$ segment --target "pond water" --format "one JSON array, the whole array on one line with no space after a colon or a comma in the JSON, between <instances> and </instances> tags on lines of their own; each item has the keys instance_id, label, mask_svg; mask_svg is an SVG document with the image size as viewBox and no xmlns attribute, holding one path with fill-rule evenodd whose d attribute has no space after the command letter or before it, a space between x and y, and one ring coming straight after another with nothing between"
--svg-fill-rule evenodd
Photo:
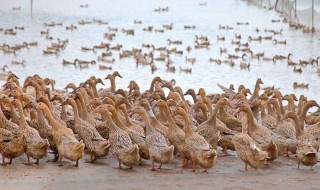
<instances>
[{"instance_id":1,"label":"pond water","mask_svg":"<svg viewBox=\"0 0 320 190\"><path fill-rule=\"evenodd\" d=\"M293 72L293 67L287 66L287 60L271 62L248 58L250 63L250 70L240 70L240 60L235 60L234 68L225 63L220 65L208 61L210 57L217 59L227 59L228 54L220 54L220 47L227 48L229 54L242 55L234 51L237 46L230 44L236 34L242 34L241 43L248 42L248 36L271 36L270 32L265 34L264 29L283 30L282 35L276 35L272 38L288 41L286 45L274 44L269 39L261 42L250 42L250 46L254 53L264 52L266 57L271 57L276 54L285 55L292 53L292 60L296 62L320 56L320 34L306 34L299 30L294 30L285 23L272 23L272 19L282 19L276 12L254 6L240 0L208 0L206 6L200 6L205 1L193 0L165 0L161 1L153 0L119 0L115 1L107 0L78 1L74 0L66 1L62 0L48 1L50 0L33 1L33 17L30 16L30 1L10 0L0 0L0 28L10 28L16 26L25 26L24 30L17 30L17 36L6 35L0 31L0 44L6 43L11 45L34 41L38 41L38 46L27 49L23 49L15 55L0 53L0 68L5 64L22 79L29 75L38 74L43 77L55 78L57 88L62 88L71 81L78 84L93 75L103 78L113 71L99 70L99 64L112 66L113 70L117 70L124 78L116 80L117 88L126 88L130 80L136 80L143 91L148 88L152 79L156 76L166 79L175 79L177 83L185 91L189 88L197 89L201 87L205 88L207 93L216 92L222 92L216 84L219 83L226 86L243 84L252 89L257 78L261 77L264 83L263 87L274 85L280 88L283 93L305 94L308 98L320 101L318 94L320 89L319 77L317 73L317 66L311 66L303 67L301 74ZM123 45L123 49L141 48L142 43L153 44L157 47L164 46L171 48L175 47L179 50L184 50L183 55L170 55L177 72L168 73L164 62L155 62L157 69L153 74L149 66L137 66L133 58L119 59L119 51L113 51L114 64L98 63L86 69L70 66L62 66L63 59L72 61L77 58L87 60L96 60L103 50L99 50L95 53L91 52L81 52L81 46L92 47L102 42L108 42L114 45L118 43ZM70 40L66 47L57 55L43 55L43 50L53 42L57 42L57 38ZM194 49L189 53L185 50L189 45L194 47L195 35L202 35L207 36L212 44L209 49ZM50 27L50 35L54 40L48 40L39 32L47 29L42 24L52 22L63 23L63 26ZM152 26L156 29L162 29L164 24L173 23L173 30L162 33L142 31L146 26ZM108 31L108 27L115 27L119 29L114 40L109 41L102 35ZM99 25L94 23L89 25L77 25L79 20L91 21L94 19L100 19L109 23L108 25ZM309 89L293 89L293 81L309 83ZM167 39L182 40L182 45L168 45ZM120 31L124 29L134 29L135 36L126 35ZM157 8L169 6L169 11L160 13L152 11ZM234 30L219 30L219 24L232 26ZM186 68L192 68L192 74L180 72L179 67ZM196 62L192 64L185 61L185 57L196 57ZM25 60L25 65L10 65L13 60L18 61ZM72 24L79 28L73 32L64 28ZM183 25L196 25L196 30L185 30ZM217 35L225 37L225 41L217 41ZM249 22L249 25L237 25L236 22ZM11 8L21 6L21 11L15 11ZM134 20L141 20L143 24L134 24ZM83 4L88 4L88 8L79 8ZM260 33L256 33L256 28L261 29ZM106 86L111 84L106 80ZM150 52L144 48L143 52ZM155 57L159 57L157 52Z\"/></svg>"}]
</instances>

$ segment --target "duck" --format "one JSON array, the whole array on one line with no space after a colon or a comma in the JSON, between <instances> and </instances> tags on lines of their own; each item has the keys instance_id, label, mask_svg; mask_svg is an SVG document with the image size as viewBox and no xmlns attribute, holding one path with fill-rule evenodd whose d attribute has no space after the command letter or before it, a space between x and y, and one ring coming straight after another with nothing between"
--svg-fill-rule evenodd
<instances>
[{"instance_id":1,"label":"duck","mask_svg":"<svg viewBox=\"0 0 320 190\"><path fill-rule=\"evenodd\" d=\"M85 145L82 139L80 142L76 139L74 134L72 130L64 126L54 118L47 105L43 103L37 103L35 107L36 109L40 110L45 114L49 121L51 126L51 130L52 136L57 146L59 158L59 162L58 166L63 166L62 161L63 157L71 161L76 161L75 167L78 167L79 160L84 156L84 151Z\"/></svg>"},{"instance_id":2,"label":"duck","mask_svg":"<svg viewBox=\"0 0 320 190\"><path fill-rule=\"evenodd\" d=\"M66 26L66 30L76 30L77 28L78 27L72 24L70 26Z\"/></svg>"},{"instance_id":3,"label":"duck","mask_svg":"<svg viewBox=\"0 0 320 190\"><path fill-rule=\"evenodd\" d=\"M94 60L90 61L84 60L75 59L74 62L76 65L78 63L79 65L83 65L94 64L92 65L96 64L96 61Z\"/></svg>"},{"instance_id":4,"label":"duck","mask_svg":"<svg viewBox=\"0 0 320 190\"><path fill-rule=\"evenodd\" d=\"M122 164L129 166L129 169L133 169L133 166L139 164L140 159L139 148L137 144L133 143L130 136L126 130L122 129L115 124L111 117L107 107L108 105L104 104L97 107L94 111L95 113L99 112L104 113L106 117L106 121L110 124L109 127L109 138L111 145L113 153L115 154L118 160L119 164L118 168L116 169L123 169L121 165Z\"/></svg>"},{"instance_id":5,"label":"duck","mask_svg":"<svg viewBox=\"0 0 320 190\"><path fill-rule=\"evenodd\" d=\"M20 61L12 61L11 64L14 65L24 65L26 61L24 60Z\"/></svg>"},{"instance_id":6,"label":"duck","mask_svg":"<svg viewBox=\"0 0 320 190\"><path fill-rule=\"evenodd\" d=\"M226 132L232 134L237 132L231 130L226 127L221 126L222 122L220 121L218 124L217 119L218 121L217 116L219 110L225 105L231 106L230 102L222 97L217 103L214 111L207 120L200 124L195 131L196 132L204 137L210 144L212 148L216 148L219 143L221 144L219 145L223 148L225 156L227 153L227 148L232 149L234 149L233 145L230 145L231 142L227 140L231 140L230 137L223 137L222 134ZM226 128L228 129L223 129Z\"/></svg>"},{"instance_id":7,"label":"duck","mask_svg":"<svg viewBox=\"0 0 320 190\"><path fill-rule=\"evenodd\" d=\"M112 67L111 66L99 65L99 70L112 70Z\"/></svg>"},{"instance_id":8,"label":"duck","mask_svg":"<svg viewBox=\"0 0 320 190\"><path fill-rule=\"evenodd\" d=\"M205 170L202 171L207 172L207 168L211 168L213 167L215 163L217 158L217 154L216 150L212 149L210 145L205 139L205 138L192 130L189 117L186 112L183 108L178 108L175 110L175 114L177 114L181 115L184 119L185 123L184 127L185 137L185 142L188 150L191 156L192 163L192 172L196 171L195 165L198 164Z\"/></svg>"},{"instance_id":9,"label":"duck","mask_svg":"<svg viewBox=\"0 0 320 190\"><path fill-rule=\"evenodd\" d=\"M309 83L303 83L299 84L298 82L294 82L293 84L293 88L309 88Z\"/></svg>"},{"instance_id":10,"label":"duck","mask_svg":"<svg viewBox=\"0 0 320 190\"><path fill-rule=\"evenodd\" d=\"M14 134L16 134L18 130L19 126L17 124L10 121L6 118L1 108L0 111L0 128L1 128L5 129ZM10 101L9 97L5 95L1 94L0 97L0 101L1 107L3 107L4 99L6 99Z\"/></svg>"},{"instance_id":11,"label":"duck","mask_svg":"<svg viewBox=\"0 0 320 190\"><path fill-rule=\"evenodd\" d=\"M289 111L286 115L285 115L283 119L292 118L295 124L297 143L297 148L296 153L298 161L298 168L300 168L300 164L302 163L302 164L307 166L311 166L311 170L316 163L317 165L318 158L317 153L317 149L319 149L318 139L319 138L314 136L310 133L307 133L302 130L300 126L299 121L298 115L294 112Z\"/></svg>"},{"instance_id":12,"label":"duck","mask_svg":"<svg viewBox=\"0 0 320 190\"><path fill-rule=\"evenodd\" d=\"M63 66L64 65L76 65L76 64L75 60L74 62L68 61L64 59L62 61Z\"/></svg>"},{"instance_id":13,"label":"duck","mask_svg":"<svg viewBox=\"0 0 320 190\"><path fill-rule=\"evenodd\" d=\"M281 120L281 111L278 103L276 99L272 98L266 102L267 104L271 103L276 110L276 116L277 114L276 120L276 124L274 127L273 131L280 136L281 136L283 140L278 141L277 144L278 150L278 154L281 155L285 154L285 156L289 157L289 152L288 154L289 149L292 153L296 153L296 141L295 128L292 122L290 121Z\"/></svg>"},{"instance_id":14,"label":"duck","mask_svg":"<svg viewBox=\"0 0 320 190\"><path fill-rule=\"evenodd\" d=\"M94 54L95 52L95 48L94 47L92 48L85 47L81 47L81 51L87 52L88 51L93 51Z\"/></svg>"},{"instance_id":15,"label":"duck","mask_svg":"<svg viewBox=\"0 0 320 190\"><path fill-rule=\"evenodd\" d=\"M28 160L27 165L31 165L30 158L31 157L37 160L34 164L39 164L39 160L47 155L47 149L49 145L49 143L47 139L42 139L39 134L39 132L35 129L30 127L26 121L25 117L24 116L22 105L20 101L16 99L15 99L11 101L11 104L17 108L20 116L19 123L19 128L17 132L18 137L22 138L23 137L25 138L26 142L26 152Z\"/></svg>"},{"instance_id":16,"label":"duck","mask_svg":"<svg viewBox=\"0 0 320 190\"><path fill-rule=\"evenodd\" d=\"M249 165L255 170L257 170L257 168L260 168L267 164L268 154L267 152L262 150L257 146L255 142L249 135L242 133L237 133L239 134L235 134L232 140L233 143L238 156L245 164L245 166L244 171L247 172L248 170L247 165Z\"/></svg>"},{"instance_id":17,"label":"duck","mask_svg":"<svg viewBox=\"0 0 320 190\"><path fill-rule=\"evenodd\" d=\"M272 43L273 42L275 44L282 44L286 45L287 41L286 40L280 41L276 40L278 39L273 39Z\"/></svg>"},{"instance_id":18,"label":"duck","mask_svg":"<svg viewBox=\"0 0 320 190\"><path fill-rule=\"evenodd\" d=\"M154 162L159 163L161 165L157 168L161 170L162 164L168 164L172 162L174 157L174 146L172 145L168 146L165 136L164 136L160 133L151 125L149 121L150 121L144 108L139 106L138 106L133 109L133 113L135 113L139 114L142 118L143 122L145 123L146 129L146 142L149 149L150 157L150 158L152 162L152 166L151 171L155 171ZM153 114L152 111L150 112L149 113L149 117L155 116L151 114Z\"/></svg>"},{"instance_id":19,"label":"duck","mask_svg":"<svg viewBox=\"0 0 320 190\"><path fill-rule=\"evenodd\" d=\"M105 139L101 136L93 125L85 121L79 117L79 113L77 105L75 101L71 98L67 98L63 103L62 105L69 105L72 107L74 114L74 126L75 132L79 135L88 151L91 157L90 161L88 162L93 163L97 158L106 156L109 153L110 143L109 141Z\"/></svg>"},{"instance_id":20,"label":"duck","mask_svg":"<svg viewBox=\"0 0 320 190\"><path fill-rule=\"evenodd\" d=\"M158 100L156 105L160 108L159 109L163 111L168 122L168 130L167 137L170 143L170 144L174 146L175 154L180 153L182 157L182 167L184 167L184 168L188 166L188 160L192 159L191 158L190 152L188 151L185 140L185 133L182 129L178 127L172 117L169 109L167 103L163 100Z\"/></svg>"},{"instance_id":21,"label":"duck","mask_svg":"<svg viewBox=\"0 0 320 190\"><path fill-rule=\"evenodd\" d=\"M25 107L33 108L35 110L31 110L30 113L30 118L31 118L29 123L30 127L34 128L35 129L39 132L40 137L44 139L48 139L49 145L49 147L52 151L54 155L54 159L52 161L56 162L57 160L58 162L58 154L57 145L54 140L52 134L51 130L52 131L51 127L48 122L45 118L43 112L38 109L36 109L36 102L27 98L22 97L25 95L21 95L21 100L24 102L26 102L26 106Z\"/></svg>"},{"instance_id":22,"label":"duck","mask_svg":"<svg viewBox=\"0 0 320 190\"><path fill-rule=\"evenodd\" d=\"M242 125L240 120L232 115L229 114L225 109L224 105L229 105L227 106L231 107L231 104L225 102L221 104L223 105L219 105L219 99L215 107L215 109L219 109L217 116L221 121L222 122L230 129L234 131L241 132L242 130Z\"/></svg>"},{"instance_id":23,"label":"duck","mask_svg":"<svg viewBox=\"0 0 320 190\"><path fill-rule=\"evenodd\" d=\"M180 72L188 73L192 73L192 68L186 68L178 67L180 68Z\"/></svg>"},{"instance_id":24,"label":"duck","mask_svg":"<svg viewBox=\"0 0 320 190\"><path fill-rule=\"evenodd\" d=\"M161 134L165 137L167 138L168 134L168 128L157 120L151 107L149 102L145 99L144 99L139 102L139 105L143 106L146 111L148 112L150 125Z\"/></svg>"},{"instance_id":25,"label":"duck","mask_svg":"<svg viewBox=\"0 0 320 190\"><path fill-rule=\"evenodd\" d=\"M218 36L217 34L217 40L220 41L218 40L223 41L225 40L225 37L223 36Z\"/></svg>"},{"instance_id":26,"label":"duck","mask_svg":"<svg viewBox=\"0 0 320 190\"><path fill-rule=\"evenodd\" d=\"M116 77L118 77L123 78L118 71L114 71L112 74L108 74L106 78L104 79L109 79L111 84L110 88L104 89L100 89L98 92L98 96L101 98L105 98L108 92L115 92L116 90L116 86L115 81Z\"/></svg>"},{"instance_id":27,"label":"duck","mask_svg":"<svg viewBox=\"0 0 320 190\"><path fill-rule=\"evenodd\" d=\"M173 44L177 45L181 45L182 43L182 41L180 40L175 40L167 39L169 45Z\"/></svg>"},{"instance_id":28,"label":"duck","mask_svg":"<svg viewBox=\"0 0 320 190\"><path fill-rule=\"evenodd\" d=\"M250 63L241 62L240 65L240 69L250 69Z\"/></svg>"},{"instance_id":29,"label":"duck","mask_svg":"<svg viewBox=\"0 0 320 190\"><path fill-rule=\"evenodd\" d=\"M255 99L259 98L260 85L263 84L262 80L263 79L259 78L256 80L255 87L255 88L253 93L249 100L249 102L251 102Z\"/></svg>"},{"instance_id":30,"label":"duck","mask_svg":"<svg viewBox=\"0 0 320 190\"><path fill-rule=\"evenodd\" d=\"M133 142L138 145L139 149L140 158L143 158L147 160L150 159L150 155L145 139L145 135L143 135L143 136L135 132L135 131L128 127L120 120L119 115L116 109L113 105L109 104L107 104L107 108L110 113L111 111L112 117L112 118L118 127L128 132Z\"/></svg>"},{"instance_id":31,"label":"duck","mask_svg":"<svg viewBox=\"0 0 320 190\"><path fill-rule=\"evenodd\" d=\"M274 140L278 140L278 136L267 128L263 126L257 124L255 120L254 119L253 114L250 107L249 107L248 103L244 102L240 102L238 105L239 108L238 108L237 112L244 112L248 115L246 116L247 120L247 124L248 124L247 128L248 135L260 146L262 150L264 150L268 152L268 160L272 161L276 159L278 155L278 150L277 146L274 141Z\"/></svg>"},{"instance_id":32,"label":"duck","mask_svg":"<svg viewBox=\"0 0 320 190\"><path fill-rule=\"evenodd\" d=\"M300 68L296 68L298 67L294 66L293 72L300 73L302 73L302 69Z\"/></svg>"},{"instance_id":33,"label":"duck","mask_svg":"<svg viewBox=\"0 0 320 190\"><path fill-rule=\"evenodd\" d=\"M5 166L7 163L5 162L5 158L9 158L10 160L8 163L8 164L12 164L12 159L20 156L23 155L26 149L26 141L24 137L18 137L11 132L5 129L1 128L0 129L0 150L2 157L2 166Z\"/></svg>"}]
</instances>

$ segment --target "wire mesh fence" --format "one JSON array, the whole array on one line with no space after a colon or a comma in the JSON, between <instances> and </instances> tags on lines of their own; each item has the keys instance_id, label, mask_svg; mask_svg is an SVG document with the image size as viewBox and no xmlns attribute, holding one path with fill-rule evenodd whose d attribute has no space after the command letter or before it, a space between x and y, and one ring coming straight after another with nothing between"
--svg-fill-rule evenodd
<instances>
[{"instance_id":1,"label":"wire mesh fence","mask_svg":"<svg viewBox=\"0 0 320 190\"><path fill-rule=\"evenodd\" d=\"M320 29L320 0L245 0L249 3L254 4L258 6L270 9L274 9L280 13L285 17L284 21L288 21L290 24L290 26L303 29L304 32L313 32Z\"/></svg>"}]
</instances>

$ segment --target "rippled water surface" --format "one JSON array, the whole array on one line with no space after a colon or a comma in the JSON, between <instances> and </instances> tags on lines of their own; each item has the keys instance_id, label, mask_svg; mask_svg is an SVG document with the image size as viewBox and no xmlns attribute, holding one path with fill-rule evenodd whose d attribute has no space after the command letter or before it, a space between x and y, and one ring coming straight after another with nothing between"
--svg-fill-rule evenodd
<instances>
[{"instance_id":1,"label":"rippled water surface","mask_svg":"<svg viewBox=\"0 0 320 190\"><path fill-rule=\"evenodd\" d=\"M255 59L247 60L251 63L250 70L240 70L240 60L235 60L235 66L231 67L226 64L219 65L208 61L210 57L217 59L227 59L227 54L220 55L219 47L226 47L229 54L239 54L234 51L235 45L230 45L235 34L242 34L242 43L247 42L248 36L267 36L271 34L263 32L255 33L256 27L261 30L268 29L283 30L282 35L272 36L280 40L287 40L287 45L275 45L270 41L250 42L251 49L255 52L264 52L266 57L271 57L276 54L287 55L292 52L292 61L307 60L311 57L320 56L320 34L305 34L300 31L294 30L284 23L272 23L270 19L281 19L277 13L248 4L244 1L238 0L207 0L207 6L198 5L203 1L191 0L186 1L178 0L120 0L116 1L106 0L79 1L73 0L66 1L62 0L49 1L49 0L34 1L33 10L33 18L30 17L30 1L6 0L0 0L0 28L8 28L16 26L25 26L25 31L18 30L16 36L9 36L0 31L0 43L19 44L25 41L38 41L39 46L20 50L16 56L0 52L0 67L5 64L21 78L37 73L44 77L56 78L57 88L63 88L67 83L72 82L78 84L93 75L104 78L110 71L100 71L98 64L109 65L105 63L99 63L92 65L87 69L82 69L72 66L62 66L62 59L71 60L75 59L96 60L103 50L98 50L97 53L81 51L81 46L91 47L102 42L109 42L103 36L108 27L118 27L120 30L111 44L122 44L124 49L141 48L142 43L153 44L157 47L168 45L167 39L182 40L183 44L169 47L184 51L183 55L172 55L173 64L178 70L174 73L167 73L164 62L154 62L159 69L152 74L149 66L136 66L133 58L120 59L117 51L112 52L116 62L111 65L114 70L118 70L124 78L116 81L117 87L125 89L130 80L136 80L143 90L149 86L153 77L160 76L165 79L174 79L183 89L204 87L209 92L222 92L216 84L219 83L227 86L231 83L237 85L244 84L248 87L253 88L256 78L261 77L265 86L274 85L281 88L282 93L306 94L310 99L320 100L318 95L320 84L316 66L306 66L301 74L294 73L292 67L288 67L286 61L268 62L259 61ZM57 56L53 55L44 56L42 50L52 42L56 42L57 38L69 40L68 46ZM189 53L185 50L188 45L194 46L195 35L203 35L208 36L211 43L210 49L194 49ZM66 30L64 26L75 25L82 19L87 20L99 19L108 21L108 25L91 24L82 26L78 25L78 29L73 31ZM51 21L64 23L62 27L58 26L50 29L50 35L55 38L51 41L40 35L40 30L46 30L42 23ZM153 25L155 29L162 29L162 25L173 23L173 30L160 33L143 31L142 28ZM310 83L309 89L294 90L292 86L294 81ZM153 12L154 8L169 6L169 12L160 13ZM135 30L135 36L128 36L121 32L122 28ZM197 58L194 65L185 62L185 56ZM233 30L219 30L219 24L233 26ZM25 60L25 66L11 65L12 60L20 61ZM187 68L192 68L192 74L180 72L178 67ZM184 30L184 25L196 25L196 30ZM226 41L217 41L217 35L225 36ZM236 25L237 22L249 22L248 26ZM142 20L142 25L134 24L133 20ZM11 7L18 7L22 6L20 11L13 11ZM80 8L80 4L88 4L89 8ZM107 80L105 85L111 84ZM148 48L142 51L149 52ZM158 58L158 53L154 56Z\"/></svg>"}]
</instances>

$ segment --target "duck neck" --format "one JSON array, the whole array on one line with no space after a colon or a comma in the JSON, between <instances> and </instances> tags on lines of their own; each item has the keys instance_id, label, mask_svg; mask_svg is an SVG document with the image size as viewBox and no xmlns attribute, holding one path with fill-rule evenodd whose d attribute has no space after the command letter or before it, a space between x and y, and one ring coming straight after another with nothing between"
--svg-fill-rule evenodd
<instances>
[{"instance_id":1,"label":"duck neck","mask_svg":"<svg viewBox=\"0 0 320 190\"><path fill-rule=\"evenodd\" d=\"M124 123L120 120L119 115L115 109L112 109L111 111L113 120L114 120L116 125L120 128L127 131L129 129L123 124Z\"/></svg>"},{"instance_id":2,"label":"duck neck","mask_svg":"<svg viewBox=\"0 0 320 190\"><path fill-rule=\"evenodd\" d=\"M263 119L267 117L267 114L265 110L265 106L262 104L260 104L261 115L261 119Z\"/></svg>"},{"instance_id":3,"label":"duck neck","mask_svg":"<svg viewBox=\"0 0 320 190\"><path fill-rule=\"evenodd\" d=\"M115 78L114 77L110 77L111 88L110 86L111 92L113 92L113 94L116 90Z\"/></svg>"},{"instance_id":4,"label":"duck neck","mask_svg":"<svg viewBox=\"0 0 320 190\"><path fill-rule=\"evenodd\" d=\"M129 126L132 126L133 124L128 115L126 107L125 106L120 108L124 115L126 121Z\"/></svg>"},{"instance_id":5,"label":"duck neck","mask_svg":"<svg viewBox=\"0 0 320 190\"><path fill-rule=\"evenodd\" d=\"M217 125L216 124L217 117L216 117L218 113L219 110L220 112L221 108L223 108L221 104L219 102L216 104L215 111L211 114L210 115L210 116L208 120L207 121L211 124Z\"/></svg>"},{"instance_id":6,"label":"duck neck","mask_svg":"<svg viewBox=\"0 0 320 190\"><path fill-rule=\"evenodd\" d=\"M108 126L111 128L109 129L115 129L116 127L116 126L110 115L109 110L108 112L107 108L103 108L100 113L101 113L101 117L106 119L105 122L109 123L107 124L112 124Z\"/></svg>"},{"instance_id":7,"label":"duck neck","mask_svg":"<svg viewBox=\"0 0 320 190\"><path fill-rule=\"evenodd\" d=\"M154 87L155 83L159 80L154 80L156 79L152 80L152 82L151 82L149 90L152 92L154 91Z\"/></svg>"},{"instance_id":8,"label":"duck neck","mask_svg":"<svg viewBox=\"0 0 320 190\"><path fill-rule=\"evenodd\" d=\"M259 116L260 110L259 106L254 106L252 109L253 115L255 119L259 120Z\"/></svg>"},{"instance_id":9,"label":"duck neck","mask_svg":"<svg viewBox=\"0 0 320 190\"><path fill-rule=\"evenodd\" d=\"M209 112L211 115L213 112L212 105L210 101L205 101L207 100L204 101Z\"/></svg>"},{"instance_id":10,"label":"duck neck","mask_svg":"<svg viewBox=\"0 0 320 190\"><path fill-rule=\"evenodd\" d=\"M80 95L79 98L82 108L83 114L84 117L87 118L89 117L89 114L84 100L83 95Z\"/></svg>"},{"instance_id":11,"label":"duck neck","mask_svg":"<svg viewBox=\"0 0 320 190\"><path fill-rule=\"evenodd\" d=\"M266 107L268 114L273 116L274 114L274 110L272 106L270 105L272 104L266 104Z\"/></svg>"},{"instance_id":12,"label":"duck neck","mask_svg":"<svg viewBox=\"0 0 320 190\"><path fill-rule=\"evenodd\" d=\"M170 111L167 105L163 106L165 107L160 107L160 111L163 110L164 114L166 117L168 121L169 126L169 130L171 130L171 131L175 129L177 127L175 122L171 115Z\"/></svg>"},{"instance_id":13,"label":"duck neck","mask_svg":"<svg viewBox=\"0 0 320 190\"><path fill-rule=\"evenodd\" d=\"M146 111L144 111L138 114L141 116L143 122L148 123L149 123L149 119L150 116L150 120L152 118L156 118L154 117L152 110L150 110L148 111L151 112L152 112L152 114L150 113L149 112L149 116L149 118L147 114Z\"/></svg>"},{"instance_id":14,"label":"duck neck","mask_svg":"<svg viewBox=\"0 0 320 190\"><path fill-rule=\"evenodd\" d=\"M84 116L82 107L81 103L79 99L78 98L75 102L75 103L77 107L78 115L80 118L84 118Z\"/></svg>"},{"instance_id":15,"label":"duck neck","mask_svg":"<svg viewBox=\"0 0 320 190\"><path fill-rule=\"evenodd\" d=\"M159 107L159 115L157 115L157 118L160 119L166 119L167 117L165 112L165 108Z\"/></svg>"},{"instance_id":16,"label":"duck neck","mask_svg":"<svg viewBox=\"0 0 320 190\"><path fill-rule=\"evenodd\" d=\"M78 110L80 106L81 108L81 106L77 104L80 104L75 102L79 102L79 100L73 101L75 100L71 100L69 103L69 104L72 108L74 113L74 118L75 122L79 121L79 111Z\"/></svg>"},{"instance_id":17,"label":"duck neck","mask_svg":"<svg viewBox=\"0 0 320 190\"><path fill-rule=\"evenodd\" d=\"M44 109L42 110L44 114L45 114L47 119L48 119L50 123L53 128L59 127L61 125L54 117L52 113L49 108ZM39 113L39 111L40 113L43 118L43 115L41 111L39 110L37 110L38 114L38 118L40 116Z\"/></svg>"},{"instance_id":18,"label":"duck neck","mask_svg":"<svg viewBox=\"0 0 320 190\"><path fill-rule=\"evenodd\" d=\"M194 90L190 91L189 96L190 94L193 99L194 103L196 103L198 101L196 95L194 91L192 91Z\"/></svg>"},{"instance_id":19,"label":"duck neck","mask_svg":"<svg viewBox=\"0 0 320 190\"><path fill-rule=\"evenodd\" d=\"M279 97L278 99L277 97L278 103L278 108L279 106L281 116L284 116L285 115L285 111L284 107L282 103L282 99Z\"/></svg>"},{"instance_id":20,"label":"duck neck","mask_svg":"<svg viewBox=\"0 0 320 190\"><path fill-rule=\"evenodd\" d=\"M49 109L51 113L52 115L53 113L53 107L50 101L48 100L50 99L45 98L43 102L46 104Z\"/></svg>"},{"instance_id":21,"label":"duck neck","mask_svg":"<svg viewBox=\"0 0 320 190\"><path fill-rule=\"evenodd\" d=\"M299 116L300 126L300 127L303 131L304 127L304 123L306 116L307 112L312 106L307 102L304 106Z\"/></svg>"},{"instance_id":22,"label":"duck neck","mask_svg":"<svg viewBox=\"0 0 320 190\"><path fill-rule=\"evenodd\" d=\"M82 97L82 100L80 99L82 102L81 102L86 109L87 111L87 113L92 110L89 109L89 107L85 106L89 104L90 100L88 93L81 91L80 93Z\"/></svg>"},{"instance_id":23,"label":"duck neck","mask_svg":"<svg viewBox=\"0 0 320 190\"><path fill-rule=\"evenodd\" d=\"M294 121L296 133L296 138L300 137L303 133L303 131L300 126L300 122L298 117L299 116L295 114L290 118Z\"/></svg>"},{"instance_id":24,"label":"duck neck","mask_svg":"<svg viewBox=\"0 0 320 190\"><path fill-rule=\"evenodd\" d=\"M297 115L300 115L301 114L304 103L304 97L300 96L299 102L298 105Z\"/></svg>"},{"instance_id":25,"label":"duck neck","mask_svg":"<svg viewBox=\"0 0 320 190\"><path fill-rule=\"evenodd\" d=\"M258 98L259 97L260 83L258 82L256 82L254 91L250 99L250 102L254 101L253 100Z\"/></svg>"},{"instance_id":26,"label":"duck neck","mask_svg":"<svg viewBox=\"0 0 320 190\"><path fill-rule=\"evenodd\" d=\"M61 111L60 118L61 120L66 121L67 117L66 106L61 104L63 103L61 101L60 105L63 105L61 107Z\"/></svg>"},{"instance_id":27,"label":"duck neck","mask_svg":"<svg viewBox=\"0 0 320 190\"><path fill-rule=\"evenodd\" d=\"M21 126L24 127L25 127L29 124L25 121L27 120L25 119L22 107L20 100L16 106L18 110L20 118L19 120L19 124L20 128Z\"/></svg>"},{"instance_id":28,"label":"duck neck","mask_svg":"<svg viewBox=\"0 0 320 190\"><path fill-rule=\"evenodd\" d=\"M276 116L277 114L276 120L277 118L277 123L279 123L281 119L281 111L278 103L276 102L274 102L273 106L275 107L276 111Z\"/></svg>"},{"instance_id":29,"label":"duck neck","mask_svg":"<svg viewBox=\"0 0 320 190\"><path fill-rule=\"evenodd\" d=\"M294 112L295 111L295 107L293 98L291 98L293 97L289 98L288 103L288 109L289 111L293 111Z\"/></svg>"},{"instance_id":30,"label":"duck neck","mask_svg":"<svg viewBox=\"0 0 320 190\"><path fill-rule=\"evenodd\" d=\"M207 111L205 106L201 106L200 109L202 113L204 120L205 122L208 118Z\"/></svg>"},{"instance_id":31,"label":"duck neck","mask_svg":"<svg viewBox=\"0 0 320 190\"><path fill-rule=\"evenodd\" d=\"M90 86L93 92L95 98L99 98L96 86L94 83L90 83Z\"/></svg>"},{"instance_id":32,"label":"duck neck","mask_svg":"<svg viewBox=\"0 0 320 190\"><path fill-rule=\"evenodd\" d=\"M184 131L186 136L190 136L193 132L192 127L191 129L190 121L189 117L185 111L184 111L179 114L183 117L185 125L184 126Z\"/></svg>"},{"instance_id":33,"label":"duck neck","mask_svg":"<svg viewBox=\"0 0 320 190\"><path fill-rule=\"evenodd\" d=\"M37 101L41 96L40 88L38 84L34 83L33 87L35 88L36 96Z\"/></svg>"},{"instance_id":34,"label":"duck neck","mask_svg":"<svg viewBox=\"0 0 320 190\"><path fill-rule=\"evenodd\" d=\"M253 113L252 112L250 108L248 106L245 110L247 117L247 121L248 127L247 132L248 130L248 135L251 136L254 130L256 130L258 127L255 122L254 119Z\"/></svg>"},{"instance_id":35,"label":"duck neck","mask_svg":"<svg viewBox=\"0 0 320 190\"><path fill-rule=\"evenodd\" d=\"M10 115L12 120L18 121L16 122L18 124L17 122L20 122L17 120L19 120L19 116L17 112L16 111L15 107L12 105L10 106L11 114Z\"/></svg>"}]
</instances>

